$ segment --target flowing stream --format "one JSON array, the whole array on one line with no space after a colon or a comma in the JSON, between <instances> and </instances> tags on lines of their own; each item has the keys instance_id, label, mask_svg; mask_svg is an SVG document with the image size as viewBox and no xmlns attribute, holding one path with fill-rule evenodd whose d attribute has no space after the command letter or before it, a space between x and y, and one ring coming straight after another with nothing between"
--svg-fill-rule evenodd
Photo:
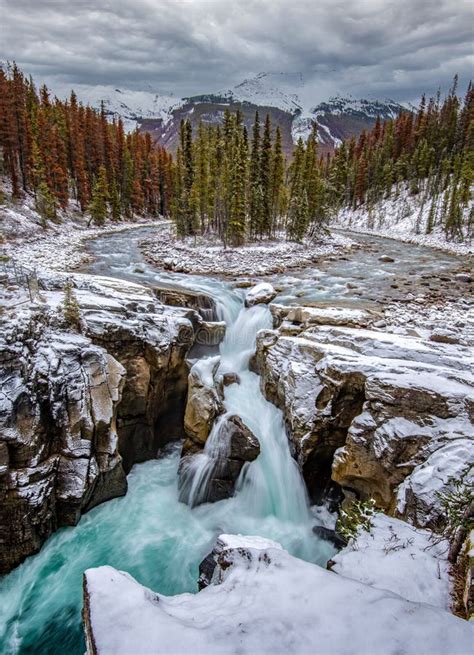
<instances>
[{"instance_id":1,"label":"flowing stream","mask_svg":"<svg viewBox=\"0 0 474 655\"><path fill-rule=\"evenodd\" d=\"M19 653L80 654L84 652L80 612L82 604L82 573L87 568L107 564L128 572L143 584L163 594L197 591L198 565L211 548L217 534L225 532L266 536L279 542L293 554L324 566L334 551L332 546L316 537L312 530L322 512L309 506L304 484L297 465L290 454L281 411L264 399L260 389L258 376L247 368L258 330L272 326L267 306L243 307L243 292L218 279L164 273L143 264L137 245L138 240L149 234L150 228L141 228L98 239L89 246L97 259L87 267L88 272L116 276L153 285L194 288L215 297L221 318L228 324L226 336L220 347L220 372L237 372L242 383L226 387L225 405L226 412L239 415L260 441L261 453L255 461L243 469L234 498L192 507L179 501L177 478L180 444L171 445L158 459L134 466L128 478L129 488L126 496L109 501L84 515L77 526L59 529L47 542L41 550L0 581L0 652L7 654ZM347 288L342 289L339 271L312 271L287 279L289 287L280 294L279 301L290 302L297 290L318 296L318 287L324 279L323 293L331 286L334 298L346 294ZM219 446L210 441L199 475L200 484L204 484L209 466L217 455ZM345 274L359 280L368 264L362 255ZM372 265L381 279L390 278L390 265ZM423 251L428 260L426 266L435 266L435 258ZM408 253L417 249L411 245L398 250ZM447 267L457 260L443 255ZM410 266L420 253L408 256ZM439 270L440 258L436 253L436 265Z\"/></svg>"}]
</instances>

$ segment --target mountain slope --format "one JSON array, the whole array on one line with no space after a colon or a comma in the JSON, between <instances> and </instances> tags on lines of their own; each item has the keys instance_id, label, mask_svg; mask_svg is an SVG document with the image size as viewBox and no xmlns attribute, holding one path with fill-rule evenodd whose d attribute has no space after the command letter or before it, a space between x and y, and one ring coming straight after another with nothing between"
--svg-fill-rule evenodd
<instances>
[{"instance_id":1,"label":"mountain slope","mask_svg":"<svg viewBox=\"0 0 474 655\"><path fill-rule=\"evenodd\" d=\"M318 135L321 153L330 152L345 139L372 128L378 115L382 119L393 118L405 107L390 100L382 101L337 96L314 106L315 90L300 73L260 73L254 77L245 80L231 89L179 99L172 96L157 94L151 90L139 91L122 90L111 87L83 87L76 90L78 97L84 102L98 107L102 99L108 114L121 116L128 130L138 128L151 134L157 142L174 152L177 146L180 121L188 118L195 129L199 122L215 124L223 122L225 108L242 111L244 121L250 129L256 110L262 115L269 113L273 124L280 126L285 153L290 154L299 137L306 139L312 128L313 122L318 123Z\"/></svg>"}]
</instances>

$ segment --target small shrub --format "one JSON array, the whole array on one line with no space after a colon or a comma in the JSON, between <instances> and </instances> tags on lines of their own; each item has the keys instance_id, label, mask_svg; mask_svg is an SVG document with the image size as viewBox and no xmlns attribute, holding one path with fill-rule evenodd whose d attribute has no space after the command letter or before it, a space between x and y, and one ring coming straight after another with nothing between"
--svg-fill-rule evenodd
<instances>
[{"instance_id":1,"label":"small shrub","mask_svg":"<svg viewBox=\"0 0 474 655\"><path fill-rule=\"evenodd\" d=\"M73 286L71 281L67 281L65 288L65 292L63 306L63 311L64 317L68 326L74 329L80 329L80 309L73 290Z\"/></svg>"},{"instance_id":2,"label":"small shrub","mask_svg":"<svg viewBox=\"0 0 474 655\"><path fill-rule=\"evenodd\" d=\"M341 507L336 527L336 532L340 534L346 541L356 537L360 527L369 532L372 525L371 520L372 516L376 513L376 505L374 499L369 499L365 501L353 500L347 508L343 509Z\"/></svg>"}]
</instances>

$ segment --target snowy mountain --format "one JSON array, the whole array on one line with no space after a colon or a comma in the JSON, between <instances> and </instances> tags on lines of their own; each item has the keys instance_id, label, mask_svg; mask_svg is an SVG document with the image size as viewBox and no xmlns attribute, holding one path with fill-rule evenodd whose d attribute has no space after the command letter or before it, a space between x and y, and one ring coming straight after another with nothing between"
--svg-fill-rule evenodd
<instances>
[{"instance_id":1,"label":"snowy mountain","mask_svg":"<svg viewBox=\"0 0 474 655\"><path fill-rule=\"evenodd\" d=\"M273 124L281 127L284 150L289 154L299 138L307 139L315 121L318 126L318 136L321 153L329 152L344 140L372 128L378 115L382 119L394 118L405 107L391 100L363 99L337 96L315 105L316 90L313 83L308 83L302 73L272 73L262 72L252 78L247 79L232 88L213 93L181 98L160 94L151 89L140 91L124 90L106 86L89 87L85 86L76 88L76 93L82 102L98 107L102 100L109 115L121 116L127 130L139 129L150 132L156 141L174 151L176 147L180 121L188 118L195 128L200 121L207 123L222 123L226 106L231 110L241 109L245 123L251 128L256 109L263 115L269 113Z\"/></svg>"},{"instance_id":2,"label":"snowy mountain","mask_svg":"<svg viewBox=\"0 0 474 655\"><path fill-rule=\"evenodd\" d=\"M148 118L161 120L165 124L172 119L172 112L183 104L183 100L170 95L163 95L150 90L137 91L117 88L111 86L97 86L77 85L74 90L83 104L87 104L98 108L103 101L106 113L122 118L126 131L133 131L142 120Z\"/></svg>"}]
</instances>

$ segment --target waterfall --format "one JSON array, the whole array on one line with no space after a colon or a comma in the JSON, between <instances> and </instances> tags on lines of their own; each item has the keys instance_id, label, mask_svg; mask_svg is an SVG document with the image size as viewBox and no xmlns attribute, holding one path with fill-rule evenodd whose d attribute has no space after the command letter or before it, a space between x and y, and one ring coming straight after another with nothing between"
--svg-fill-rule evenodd
<instances>
[{"instance_id":1,"label":"waterfall","mask_svg":"<svg viewBox=\"0 0 474 655\"><path fill-rule=\"evenodd\" d=\"M249 370L249 361L254 351L257 332L262 329L272 327L272 318L267 305L258 305L248 309L241 307L238 314L227 328L226 336L220 347L221 360L219 373L233 372L239 374L240 384L235 383L226 388L224 403L227 415L237 414L259 439L261 450L258 459L245 467L237 483L233 507L236 514L257 517L271 516L285 521L303 523L309 520L309 505L303 480L299 469L290 452L281 410L266 400L260 390L259 377ZM219 439L219 426L224 417L220 417L215 423L207 440L203 452L182 463L182 480L180 498L193 507L207 500L212 475L218 465L219 459L226 456L228 444ZM235 303L227 306L220 302L220 309L223 318L235 317Z\"/></svg>"}]
</instances>

